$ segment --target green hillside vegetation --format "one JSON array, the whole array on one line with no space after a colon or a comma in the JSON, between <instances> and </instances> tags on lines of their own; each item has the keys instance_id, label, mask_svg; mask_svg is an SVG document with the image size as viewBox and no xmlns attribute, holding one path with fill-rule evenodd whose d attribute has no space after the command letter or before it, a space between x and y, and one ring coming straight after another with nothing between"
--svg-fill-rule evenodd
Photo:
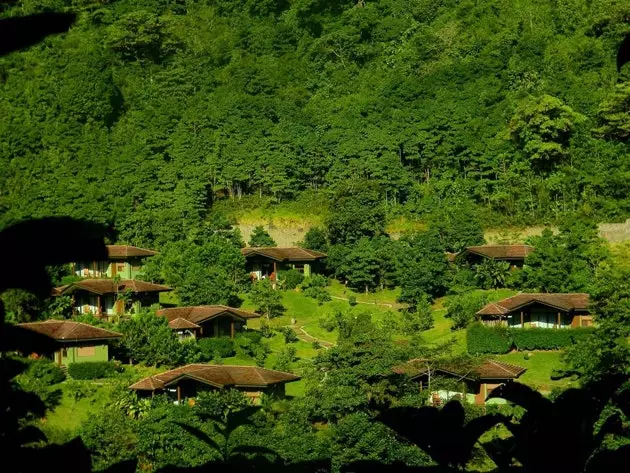
<instances>
[{"instance_id":1,"label":"green hillside vegetation","mask_svg":"<svg viewBox=\"0 0 630 473\"><path fill-rule=\"evenodd\" d=\"M69 33L0 59L0 227L22 219L48 215L67 215L104 222L112 229L111 238L144 246L157 246L187 234L206 219L217 202L251 196L248 206L262 209L306 195L315 219L325 216L330 189L357 177L371 181L388 214L420 217L456 202L471 200L487 225L551 222L563 213L579 210L600 220L624 218L628 210L629 165L626 104L630 93L628 69L617 74L614 54L629 26L630 5L614 0L557 2L549 0L486 0L338 1L238 2L218 0L193 2L123 0L96 4L79 11L78 21ZM43 0L6 9L5 16L63 7L66 2ZM260 210L260 218L275 214Z\"/></svg>"}]
</instances>

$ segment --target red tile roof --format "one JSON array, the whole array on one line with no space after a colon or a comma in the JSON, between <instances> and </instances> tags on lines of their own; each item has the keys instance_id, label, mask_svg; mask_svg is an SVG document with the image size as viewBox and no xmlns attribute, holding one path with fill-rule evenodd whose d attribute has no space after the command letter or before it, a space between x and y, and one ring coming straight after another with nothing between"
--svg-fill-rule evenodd
<instances>
[{"instance_id":1,"label":"red tile roof","mask_svg":"<svg viewBox=\"0 0 630 473\"><path fill-rule=\"evenodd\" d=\"M536 303L542 304L565 312L569 312L574 310L587 311L589 303L589 295L585 293L521 293L494 303L488 304L476 313L479 315L493 315L498 316L508 314L523 307Z\"/></svg>"},{"instance_id":2,"label":"red tile roof","mask_svg":"<svg viewBox=\"0 0 630 473\"><path fill-rule=\"evenodd\" d=\"M167 292L172 290L172 288L162 285L136 280L123 279L117 282L113 279L86 279L56 288L53 295L60 295L72 292L78 290L84 290L99 295L126 292L129 288L133 293L154 292Z\"/></svg>"},{"instance_id":3,"label":"red tile roof","mask_svg":"<svg viewBox=\"0 0 630 473\"><path fill-rule=\"evenodd\" d=\"M181 307L162 309L156 312L157 315L166 317L169 321L169 327L171 322L177 319L182 319L197 324L216 317L224 315L231 315L240 319L259 318L259 314L221 305L209 305L205 306L197 306Z\"/></svg>"},{"instance_id":4,"label":"red tile roof","mask_svg":"<svg viewBox=\"0 0 630 473\"><path fill-rule=\"evenodd\" d=\"M518 244L514 245L484 245L467 247L461 254L473 254L493 259L508 260L522 260L536 249L530 245Z\"/></svg>"},{"instance_id":5,"label":"red tile roof","mask_svg":"<svg viewBox=\"0 0 630 473\"><path fill-rule=\"evenodd\" d=\"M298 247L280 248L274 247L251 247L241 249L242 254L247 258L253 256L263 256L278 261L313 261L327 257L327 255L323 253Z\"/></svg>"},{"instance_id":6,"label":"red tile roof","mask_svg":"<svg viewBox=\"0 0 630 473\"><path fill-rule=\"evenodd\" d=\"M153 256L157 254L157 252L153 250L141 248L133 246L127 245L106 245L107 252L108 254L108 258L115 259L123 259L129 257L144 257Z\"/></svg>"},{"instance_id":7,"label":"red tile roof","mask_svg":"<svg viewBox=\"0 0 630 473\"><path fill-rule=\"evenodd\" d=\"M155 391L175 383L182 378L191 379L220 388L227 387L262 388L277 384L300 380L299 376L289 373L266 369L254 366L213 365L203 364L191 364L146 378L130 386L129 389Z\"/></svg>"},{"instance_id":8,"label":"red tile roof","mask_svg":"<svg viewBox=\"0 0 630 473\"><path fill-rule=\"evenodd\" d=\"M112 339L122 337L120 333L83 323L69 321L51 320L41 322L25 323L17 324L17 326L46 336L52 339L59 341L96 340Z\"/></svg>"},{"instance_id":9,"label":"red tile roof","mask_svg":"<svg viewBox=\"0 0 630 473\"><path fill-rule=\"evenodd\" d=\"M526 371L526 368L494 360L488 359L478 363L472 362L470 366L454 365L448 362L439 363L433 368L438 372L449 375L457 376L463 379L473 380L504 379L502 380L516 379ZM420 376L425 375L427 371L426 360L420 360L416 359L408 361L405 365L394 368L394 372L407 374L414 378Z\"/></svg>"}]
</instances>

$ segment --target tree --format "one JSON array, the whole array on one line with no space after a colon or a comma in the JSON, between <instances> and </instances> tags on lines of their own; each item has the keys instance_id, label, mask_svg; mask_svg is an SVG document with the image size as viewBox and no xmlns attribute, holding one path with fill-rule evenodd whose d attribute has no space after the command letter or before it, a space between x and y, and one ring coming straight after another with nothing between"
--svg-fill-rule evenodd
<instances>
[{"instance_id":1,"label":"tree","mask_svg":"<svg viewBox=\"0 0 630 473\"><path fill-rule=\"evenodd\" d=\"M435 210L429 214L428 219L430 228L438 232L441 241L445 249L448 251L457 253L469 246L485 244L483 228L479 219L477 210L471 202L466 200L449 199L444 202Z\"/></svg>"},{"instance_id":2,"label":"tree","mask_svg":"<svg viewBox=\"0 0 630 473\"><path fill-rule=\"evenodd\" d=\"M331 265L336 263L335 273L337 277L346 280L349 286L357 290L366 292L377 287L379 282L378 277L380 267L378 255L371 239L364 237L353 245L341 246L336 246L331 249L332 256L330 260Z\"/></svg>"},{"instance_id":3,"label":"tree","mask_svg":"<svg viewBox=\"0 0 630 473\"><path fill-rule=\"evenodd\" d=\"M42 303L38 297L27 291L19 289L8 289L0 294L0 300L4 305L9 319L17 323L36 321L40 318L42 310Z\"/></svg>"},{"instance_id":4,"label":"tree","mask_svg":"<svg viewBox=\"0 0 630 473\"><path fill-rule=\"evenodd\" d=\"M438 235L434 230L407 236L401 239L404 249L400 272L401 292L400 300L415 305L427 295L432 298L442 296L445 292L449 274L449 267L444 249Z\"/></svg>"},{"instance_id":5,"label":"tree","mask_svg":"<svg viewBox=\"0 0 630 473\"><path fill-rule=\"evenodd\" d=\"M522 283L524 288L531 291L554 292L589 292L601 263L607 260L608 252L599 236L597 227L594 223L578 218L567 219L560 227L559 233L555 234L550 230L546 229L541 236L532 238L531 242L535 249L526 259L522 275Z\"/></svg>"},{"instance_id":6,"label":"tree","mask_svg":"<svg viewBox=\"0 0 630 473\"><path fill-rule=\"evenodd\" d=\"M614 91L609 98L600 105L597 114L599 127L594 130L596 134L610 140L616 140L626 142L630 141L630 80L616 85Z\"/></svg>"},{"instance_id":7,"label":"tree","mask_svg":"<svg viewBox=\"0 0 630 473\"><path fill-rule=\"evenodd\" d=\"M517 110L510 123L509 130L512 138L530 161L533 169L547 171L551 170L565 159L568 153L568 144L575 127L586 119L582 116L557 98L549 95L545 95L535 98L531 97L524 101Z\"/></svg>"},{"instance_id":8,"label":"tree","mask_svg":"<svg viewBox=\"0 0 630 473\"><path fill-rule=\"evenodd\" d=\"M497 261L489 259L485 259L479 264L475 265L474 269L475 273L475 278L479 284L484 289L493 289L506 287L507 280L510 274L510 263L503 261Z\"/></svg>"},{"instance_id":9,"label":"tree","mask_svg":"<svg viewBox=\"0 0 630 473\"><path fill-rule=\"evenodd\" d=\"M250 238L248 244L251 247L275 247L278 245L276 243L263 226L256 226L251 233Z\"/></svg>"},{"instance_id":10,"label":"tree","mask_svg":"<svg viewBox=\"0 0 630 473\"><path fill-rule=\"evenodd\" d=\"M120 343L123 353L137 363L140 362L155 366L163 365L170 366L177 366L183 362L183 354L182 345L168 325L166 317L158 317L152 312L143 312L131 318L120 323L119 330L123 335Z\"/></svg>"},{"instance_id":11,"label":"tree","mask_svg":"<svg viewBox=\"0 0 630 473\"><path fill-rule=\"evenodd\" d=\"M630 334L630 270L626 268L615 268L607 267L598 274L591 295L591 301L596 327L595 332L590 336L580 340L577 344L567 350L564 361L568 368L569 373L577 373L583 383L600 380L606 377L615 376L628 376L630 372L630 346L628 341Z\"/></svg>"},{"instance_id":12,"label":"tree","mask_svg":"<svg viewBox=\"0 0 630 473\"><path fill-rule=\"evenodd\" d=\"M426 331L434 327L434 320L432 308L427 296L420 299L417 303L414 311L409 311L403 315L403 326L406 333L412 335L422 331Z\"/></svg>"},{"instance_id":13,"label":"tree","mask_svg":"<svg viewBox=\"0 0 630 473\"><path fill-rule=\"evenodd\" d=\"M308 249L321 252L326 253L328 249L328 244L326 234L324 230L318 227L311 227L304 236L304 240L300 242L299 246Z\"/></svg>"},{"instance_id":14,"label":"tree","mask_svg":"<svg viewBox=\"0 0 630 473\"><path fill-rule=\"evenodd\" d=\"M193 241L179 241L166 245L159 254L151 258L146 264L144 278L151 281L162 282L174 288L182 303L186 305L220 304L235 306L239 306L241 302L239 293L246 283L245 260L238 247L222 236L214 234L201 244Z\"/></svg>"},{"instance_id":15,"label":"tree","mask_svg":"<svg viewBox=\"0 0 630 473\"><path fill-rule=\"evenodd\" d=\"M358 242L361 238L379 235L384 233L385 215L379 186L372 182L364 180L355 180L339 185L332 199L331 210L326 222L328 236L331 244L350 244Z\"/></svg>"},{"instance_id":16,"label":"tree","mask_svg":"<svg viewBox=\"0 0 630 473\"><path fill-rule=\"evenodd\" d=\"M446 304L447 312L446 317L452 319L452 330L457 330L465 328L475 320L475 314L488 302L486 294L470 293L457 296L451 296Z\"/></svg>"},{"instance_id":17,"label":"tree","mask_svg":"<svg viewBox=\"0 0 630 473\"><path fill-rule=\"evenodd\" d=\"M284 305L283 307L281 293L273 288L272 283L269 279L263 279L255 282L250 291L250 298L256 306L256 311L264 315L269 320L274 317L280 316L285 310Z\"/></svg>"}]
</instances>

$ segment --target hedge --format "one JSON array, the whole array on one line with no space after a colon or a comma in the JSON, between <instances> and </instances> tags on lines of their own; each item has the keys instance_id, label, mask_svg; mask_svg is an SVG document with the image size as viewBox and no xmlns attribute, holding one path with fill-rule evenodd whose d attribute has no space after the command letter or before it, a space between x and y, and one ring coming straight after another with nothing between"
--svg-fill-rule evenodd
<instances>
[{"instance_id":1,"label":"hedge","mask_svg":"<svg viewBox=\"0 0 630 473\"><path fill-rule=\"evenodd\" d=\"M514 328L509 330L515 348L520 351L529 350L555 350L568 347L574 344L580 339L593 333L593 328L558 329L532 328Z\"/></svg>"},{"instance_id":2,"label":"hedge","mask_svg":"<svg viewBox=\"0 0 630 473\"><path fill-rule=\"evenodd\" d=\"M569 328L565 329L537 328L510 328L499 326L486 326L477 322L467 330L467 349L469 354L501 354L509 352L513 348L520 351L535 350L558 350L572 345L581 339L593 333L594 328Z\"/></svg>"},{"instance_id":3,"label":"hedge","mask_svg":"<svg viewBox=\"0 0 630 473\"><path fill-rule=\"evenodd\" d=\"M479 323L475 323L468 328L466 340L468 353L472 355L483 354L501 354L509 352L512 347L512 341L508 327L494 326L486 326Z\"/></svg>"},{"instance_id":4,"label":"hedge","mask_svg":"<svg viewBox=\"0 0 630 473\"><path fill-rule=\"evenodd\" d=\"M116 366L113 362L105 361L97 361L95 362L89 362L71 363L68 367L68 373L72 378L80 380L88 380L111 377L117 370Z\"/></svg>"},{"instance_id":5,"label":"hedge","mask_svg":"<svg viewBox=\"0 0 630 473\"><path fill-rule=\"evenodd\" d=\"M222 337L201 338L198 342L198 345L205 358L208 360L212 360L216 357L225 358L233 356L235 352L234 342L232 338L224 336Z\"/></svg>"}]
</instances>

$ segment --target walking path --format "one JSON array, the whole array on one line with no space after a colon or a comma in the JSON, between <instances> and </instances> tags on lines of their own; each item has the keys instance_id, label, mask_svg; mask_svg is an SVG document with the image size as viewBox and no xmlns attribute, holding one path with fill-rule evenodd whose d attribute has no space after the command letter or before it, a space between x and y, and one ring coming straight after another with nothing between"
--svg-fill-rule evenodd
<instances>
[{"instance_id":1,"label":"walking path","mask_svg":"<svg viewBox=\"0 0 630 473\"><path fill-rule=\"evenodd\" d=\"M296 334L299 339L305 342L309 343L318 342L323 348L328 349L334 347L335 345L334 343L316 338L309 334L300 326L290 325L292 326L286 326L291 328Z\"/></svg>"},{"instance_id":2,"label":"walking path","mask_svg":"<svg viewBox=\"0 0 630 473\"><path fill-rule=\"evenodd\" d=\"M398 309L405 307L405 305L396 303L394 304L390 303L378 302L377 301L373 302L356 300L356 304L375 305ZM337 296L332 296L331 294L331 298L334 299L338 300L349 301L349 299L345 297Z\"/></svg>"}]
</instances>

